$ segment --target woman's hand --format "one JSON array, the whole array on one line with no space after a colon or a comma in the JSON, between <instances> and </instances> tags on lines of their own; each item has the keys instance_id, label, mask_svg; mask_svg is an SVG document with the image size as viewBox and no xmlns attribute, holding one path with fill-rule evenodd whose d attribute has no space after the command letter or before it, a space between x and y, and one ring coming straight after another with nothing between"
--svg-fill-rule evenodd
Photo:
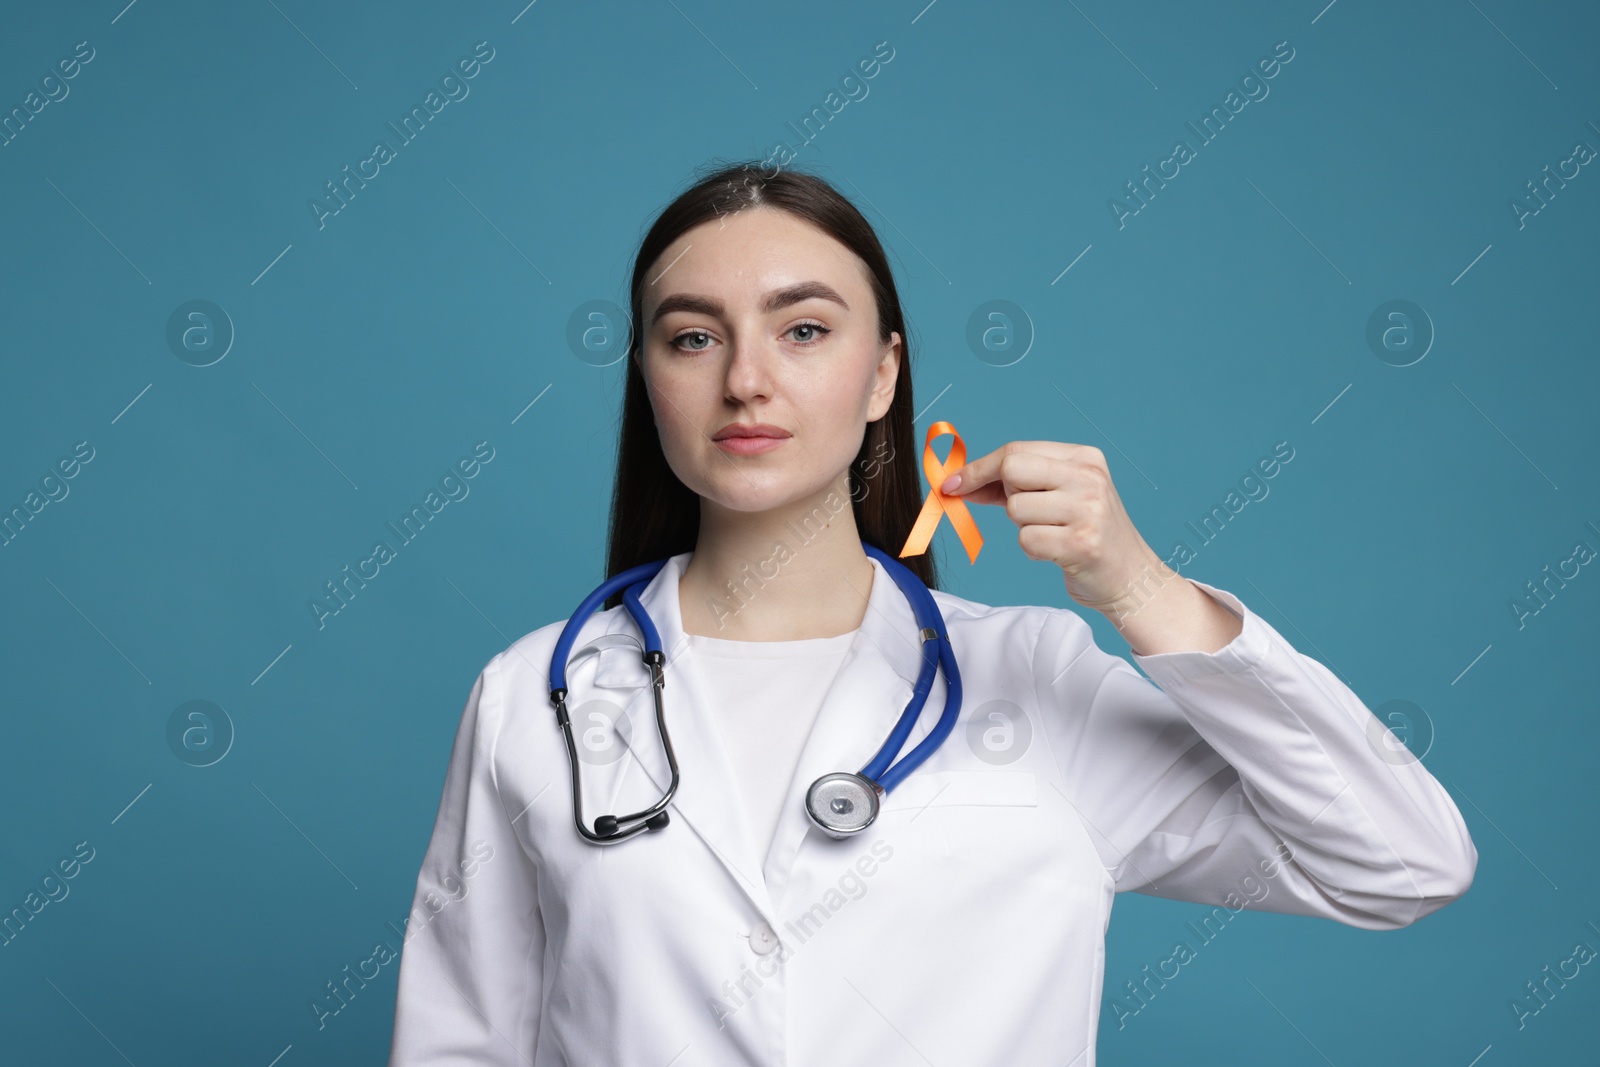
<instances>
[{"instance_id":1,"label":"woman's hand","mask_svg":"<svg viewBox=\"0 0 1600 1067\"><path fill-rule=\"evenodd\" d=\"M1102 451L1092 446L1048 441L1013 441L963 466L941 486L941 491L973 503L1004 505L1008 517L1019 526L1019 545L1029 558L1055 562L1063 570L1067 591L1076 603L1105 614L1139 654L1200 648L1210 652L1222 647L1241 631L1237 615L1167 566L1137 531L1114 486Z\"/></svg>"},{"instance_id":2,"label":"woman's hand","mask_svg":"<svg viewBox=\"0 0 1600 1067\"><path fill-rule=\"evenodd\" d=\"M1103 452L1093 446L1047 441L1013 441L963 466L952 478L960 481L952 490L950 478L940 490L972 503L1004 505L1008 517L1019 526L1019 546L1030 559L1053 561L1062 568L1070 597L1082 606L1109 614L1126 605L1132 584L1147 571L1164 577L1173 575L1137 531L1113 485Z\"/></svg>"}]
</instances>

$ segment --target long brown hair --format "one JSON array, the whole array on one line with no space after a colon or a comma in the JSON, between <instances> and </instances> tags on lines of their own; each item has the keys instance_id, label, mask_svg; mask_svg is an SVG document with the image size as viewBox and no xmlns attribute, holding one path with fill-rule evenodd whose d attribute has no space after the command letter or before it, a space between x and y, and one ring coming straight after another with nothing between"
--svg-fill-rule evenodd
<instances>
[{"instance_id":1,"label":"long brown hair","mask_svg":"<svg viewBox=\"0 0 1600 1067\"><path fill-rule=\"evenodd\" d=\"M894 396L886 415L867 425L863 443L848 471L852 508L860 539L897 558L922 506L920 449L915 439L910 342L890 265L875 231L855 206L823 178L798 170L769 171L761 161L716 166L662 210L643 238L634 262L631 279L629 350L608 540L608 579L633 566L694 549L698 534L701 499L674 474L664 456L642 373L642 299L648 271L667 247L693 227L748 207L763 206L784 210L816 226L854 252L867 267L877 308L881 343L897 331L903 340ZM937 588L938 577L931 551L899 559L930 588ZM607 599L606 608L621 604L620 592Z\"/></svg>"}]
</instances>

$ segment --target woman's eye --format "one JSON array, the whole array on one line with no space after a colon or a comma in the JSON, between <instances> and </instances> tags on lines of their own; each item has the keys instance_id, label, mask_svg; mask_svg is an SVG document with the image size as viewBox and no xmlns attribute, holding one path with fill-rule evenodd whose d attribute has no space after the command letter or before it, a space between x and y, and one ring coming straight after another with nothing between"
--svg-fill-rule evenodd
<instances>
[{"instance_id":1,"label":"woman's eye","mask_svg":"<svg viewBox=\"0 0 1600 1067\"><path fill-rule=\"evenodd\" d=\"M825 336L832 331L818 323L807 323L798 324L791 328L790 333L798 331L806 331L808 336L795 338L800 342L808 346L819 342Z\"/></svg>"},{"instance_id":2,"label":"woman's eye","mask_svg":"<svg viewBox=\"0 0 1600 1067\"><path fill-rule=\"evenodd\" d=\"M694 338L704 341L706 345L696 344L681 347L683 351L700 351L710 344L710 335L704 330L691 330L679 335L672 340L671 344L675 347L681 346L685 339Z\"/></svg>"},{"instance_id":3,"label":"woman's eye","mask_svg":"<svg viewBox=\"0 0 1600 1067\"><path fill-rule=\"evenodd\" d=\"M711 334L706 330L690 329L672 338L669 344L680 351L695 352L707 350L712 342ZM831 330L819 323L803 322L792 327L786 333L794 336L795 341L804 347L811 347L820 342Z\"/></svg>"}]
</instances>

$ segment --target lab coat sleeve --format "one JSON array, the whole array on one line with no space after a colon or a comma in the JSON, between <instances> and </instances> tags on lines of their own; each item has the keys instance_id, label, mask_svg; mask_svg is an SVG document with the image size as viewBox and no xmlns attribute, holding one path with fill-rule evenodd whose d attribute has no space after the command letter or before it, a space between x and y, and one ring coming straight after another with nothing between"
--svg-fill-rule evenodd
<instances>
[{"instance_id":1,"label":"lab coat sleeve","mask_svg":"<svg viewBox=\"0 0 1600 1067\"><path fill-rule=\"evenodd\" d=\"M1242 632L1221 650L1132 655L1148 681L1123 659L1097 648L1088 624L1071 611L1051 608L1035 648L1034 669L1047 736L1063 778L1062 792L1074 807L1119 890L1206 904L1326 917L1367 930L1400 928L1460 897L1472 883L1478 856L1458 809L1441 785L1401 747L1356 695L1322 664L1296 651L1279 633L1230 593L1194 582L1242 619Z\"/></svg>"},{"instance_id":2,"label":"lab coat sleeve","mask_svg":"<svg viewBox=\"0 0 1600 1067\"><path fill-rule=\"evenodd\" d=\"M537 902L537 871L518 840L498 790L492 759L503 713L503 681L497 657L484 668L472 687L454 740L432 834L421 867L401 955L390 1067L449 1067L499 1065L524 1067L531 1059L539 1029L545 933Z\"/></svg>"}]
</instances>

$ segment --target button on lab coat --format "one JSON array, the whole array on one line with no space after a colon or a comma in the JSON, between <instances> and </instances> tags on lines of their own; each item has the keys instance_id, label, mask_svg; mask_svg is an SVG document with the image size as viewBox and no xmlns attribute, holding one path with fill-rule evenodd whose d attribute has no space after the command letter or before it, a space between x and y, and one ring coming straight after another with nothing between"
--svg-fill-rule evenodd
<instances>
[{"instance_id":1,"label":"button on lab coat","mask_svg":"<svg viewBox=\"0 0 1600 1067\"><path fill-rule=\"evenodd\" d=\"M1242 618L1243 631L1222 649L1132 656L1143 673L1096 646L1089 625L1072 610L1040 606L988 606L936 590L964 687L959 723L933 756L887 795L876 822L854 838L834 841L810 825L802 806L809 783L826 772L861 769L881 746L910 698L921 660L911 607L876 559L866 614L799 758L770 847L754 840L682 627L677 584L691 553L671 557L642 595L666 651L665 716L682 775L667 828L604 847L584 842L573 825L569 760L549 699L547 671L564 620L533 631L490 660L472 686L454 743L401 954L391 1067L474 1065L681 1067L878 1064L1093 1066L1104 969L1104 938L1115 893L1129 890L1202 904L1320 916L1374 931L1406 926L1466 892L1478 855L1454 802L1420 762L1409 760L1355 694L1229 593L1194 582ZM568 675L569 709L602 699L623 710L615 731L630 739L621 758L583 763L584 816L637 811L656 801L670 781L649 693L614 650L587 657ZM587 619L574 650L605 634L637 632L620 606ZM937 679L904 753L930 731L944 706L944 683ZM580 733L603 721L573 716Z\"/></svg>"}]
</instances>

